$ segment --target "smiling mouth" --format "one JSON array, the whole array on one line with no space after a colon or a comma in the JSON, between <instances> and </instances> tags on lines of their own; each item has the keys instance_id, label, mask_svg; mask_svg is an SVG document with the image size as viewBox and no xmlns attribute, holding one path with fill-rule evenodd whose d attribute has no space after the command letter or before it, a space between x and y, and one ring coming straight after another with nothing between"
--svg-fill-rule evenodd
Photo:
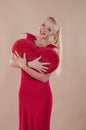
<instances>
[{"instance_id":1,"label":"smiling mouth","mask_svg":"<svg viewBox=\"0 0 86 130\"><path fill-rule=\"evenodd\" d=\"M41 35L45 35L47 34L41 31L40 32Z\"/></svg>"}]
</instances>

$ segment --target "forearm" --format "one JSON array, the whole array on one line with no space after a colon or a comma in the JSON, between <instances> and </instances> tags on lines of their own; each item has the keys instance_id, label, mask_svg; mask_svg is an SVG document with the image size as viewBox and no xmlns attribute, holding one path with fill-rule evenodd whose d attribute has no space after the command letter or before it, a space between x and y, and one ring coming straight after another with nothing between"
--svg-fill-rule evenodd
<instances>
[{"instance_id":1,"label":"forearm","mask_svg":"<svg viewBox=\"0 0 86 130\"><path fill-rule=\"evenodd\" d=\"M48 74L40 73L36 71L25 65L23 68L24 71L26 72L32 77L43 82L49 81L48 80L50 76L50 74Z\"/></svg>"},{"instance_id":2,"label":"forearm","mask_svg":"<svg viewBox=\"0 0 86 130\"><path fill-rule=\"evenodd\" d=\"M20 67L17 62L16 62L14 58L14 54L12 52L11 55L9 62L10 67L20 68ZM25 38L26 40L27 36L27 33L25 33L21 34L18 38L18 39Z\"/></svg>"}]
</instances>

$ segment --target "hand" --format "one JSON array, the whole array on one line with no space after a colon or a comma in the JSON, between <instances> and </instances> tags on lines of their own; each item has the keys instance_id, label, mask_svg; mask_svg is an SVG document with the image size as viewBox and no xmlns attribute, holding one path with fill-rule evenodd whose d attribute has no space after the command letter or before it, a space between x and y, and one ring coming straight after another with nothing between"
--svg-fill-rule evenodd
<instances>
[{"instance_id":1,"label":"hand","mask_svg":"<svg viewBox=\"0 0 86 130\"><path fill-rule=\"evenodd\" d=\"M19 56L19 55L15 50L14 57L16 61L20 67L21 68L23 69L26 65L26 53L24 53L23 58Z\"/></svg>"},{"instance_id":2,"label":"hand","mask_svg":"<svg viewBox=\"0 0 86 130\"><path fill-rule=\"evenodd\" d=\"M37 58L33 60L28 62L28 66L37 70L42 73L44 72L48 72L47 71L49 68L43 65L47 65L51 63L46 62L42 62L38 61L41 59L41 56Z\"/></svg>"}]
</instances>

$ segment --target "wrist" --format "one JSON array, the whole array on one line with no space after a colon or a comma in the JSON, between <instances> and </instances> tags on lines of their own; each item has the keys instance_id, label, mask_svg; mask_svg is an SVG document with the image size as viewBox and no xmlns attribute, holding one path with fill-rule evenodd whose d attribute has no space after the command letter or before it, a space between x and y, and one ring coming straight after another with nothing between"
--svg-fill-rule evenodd
<instances>
[{"instance_id":1,"label":"wrist","mask_svg":"<svg viewBox=\"0 0 86 130\"><path fill-rule=\"evenodd\" d=\"M27 66L30 67L32 67L31 64L30 60L28 63L27 61Z\"/></svg>"},{"instance_id":2,"label":"wrist","mask_svg":"<svg viewBox=\"0 0 86 130\"><path fill-rule=\"evenodd\" d=\"M27 61L25 64L25 61L22 65L21 63L20 66L23 70L25 70L27 66Z\"/></svg>"},{"instance_id":3,"label":"wrist","mask_svg":"<svg viewBox=\"0 0 86 130\"><path fill-rule=\"evenodd\" d=\"M22 67L23 70L27 70L27 67L30 67L26 65L28 64L24 64Z\"/></svg>"}]
</instances>

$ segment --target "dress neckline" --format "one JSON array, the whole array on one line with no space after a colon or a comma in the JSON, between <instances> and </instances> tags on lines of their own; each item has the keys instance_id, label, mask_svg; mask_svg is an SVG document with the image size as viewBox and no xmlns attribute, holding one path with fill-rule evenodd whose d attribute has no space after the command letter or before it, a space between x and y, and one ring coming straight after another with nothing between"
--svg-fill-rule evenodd
<instances>
[{"instance_id":1,"label":"dress neckline","mask_svg":"<svg viewBox=\"0 0 86 130\"><path fill-rule=\"evenodd\" d=\"M36 35L32 34L30 34L31 35L33 42L36 47L40 48L40 46L38 46L37 47L35 40L36 42ZM51 43L50 43L45 46L41 46L42 47L48 47L53 48L57 48L57 46L56 46ZM27 33L28 35L29 35L29 33Z\"/></svg>"},{"instance_id":2,"label":"dress neckline","mask_svg":"<svg viewBox=\"0 0 86 130\"><path fill-rule=\"evenodd\" d=\"M38 48L41 47L47 47L53 45L54 47L54 45L50 43L45 46L37 46L36 43L37 38L36 40L36 35L34 35L34 43Z\"/></svg>"}]
</instances>

